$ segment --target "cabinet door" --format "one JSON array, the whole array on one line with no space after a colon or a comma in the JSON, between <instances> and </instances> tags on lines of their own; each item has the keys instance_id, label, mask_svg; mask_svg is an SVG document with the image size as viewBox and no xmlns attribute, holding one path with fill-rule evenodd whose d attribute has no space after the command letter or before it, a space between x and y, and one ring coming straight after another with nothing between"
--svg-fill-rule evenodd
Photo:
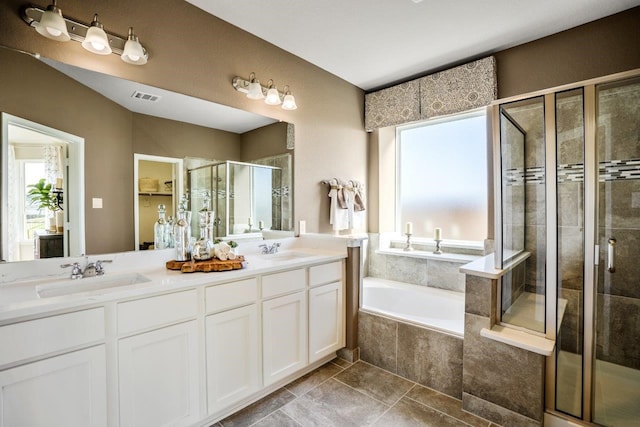
<instances>
[{"instance_id":1,"label":"cabinet door","mask_svg":"<svg viewBox=\"0 0 640 427\"><path fill-rule=\"evenodd\" d=\"M153 427L190 425L199 419L198 393L198 360L197 325L196 321L190 321L119 340L119 386L120 408L120 426Z\"/></svg>"},{"instance_id":2,"label":"cabinet door","mask_svg":"<svg viewBox=\"0 0 640 427\"><path fill-rule=\"evenodd\" d=\"M263 353L264 385L269 385L306 366L307 362L307 319L306 292L302 291L263 302Z\"/></svg>"},{"instance_id":3,"label":"cabinet door","mask_svg":"<svg viewBox=\"0 0 640 427\"><path fill-rule=\"evenodd\" d=\"M206 317L206 344L207 378L208 410L210 414L226 407L259 390L261 386L258 323L258 310L257 303L220 313Z\"/></svg>"},{"instance_id":4,"label":"cabinet door","mask_svg":"<svg viewBox=\"0 0 640 427\"><path fill-rule=\"evenodd\" d=\"M107 425L105 345L100 345L10 369L0 372L0 427L14 427L18 426L39 427L61 426L70 427L101 427Z\"/></svg>"},{"instance_id":5,"label":"cabinet door","mask_svg":"<svg viewBox=\"0 0 640 427\"><path fill-rule=\"evenodd\" d=\"M342 282L340 281L313 288L309 290L309 363L313 362L336 351L344 346L343 297L343 289Z\"/></svg>"}]
</instances>

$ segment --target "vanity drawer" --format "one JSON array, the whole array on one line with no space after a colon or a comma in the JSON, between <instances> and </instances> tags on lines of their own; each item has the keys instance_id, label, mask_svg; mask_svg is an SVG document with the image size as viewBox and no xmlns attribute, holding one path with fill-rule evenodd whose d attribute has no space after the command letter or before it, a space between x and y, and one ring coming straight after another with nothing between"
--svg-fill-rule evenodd
<instances>
[{"instance_id":1,"label":"vanity drawer","mask_svg":"<svg viewBox=\"0 0 640 427\"><path fill-rule=\"evenodd\" d=\"M265 275L262 279L262 298L268 298L306 288L306 273L305 269L298 269L275 274Z\"/></svg>"},{"instance_id":2,"label":"vanity drawer","mask_svg":"<svg viewBox=\"0 0 640 427\"><path fill-rule=\"evenodd\" d=\"M104 308L99 308L86 310L22 322L0 327L0 366L21 360L31 358L102 341L105 337Z\"/></svg>"},{"instance_id":3,"label":"vanity drawer","mask_svg":"<svg viewBox=\"0 0 640 427\"><path fill-rule=\"evenodd\" d=\"M225 311L223 310L250 304L256 302L258 298L258 284L257 277L245 280L209 287L205 289L206 309L207 313Z\"/></svg>"},{"instance_id":4,"label":"vanity drawer","mask_svg":"<svg viewBox=\"0 0 640 427\"><path fill-rule=\"evenodd\" d=\"M197 304L196 289L126 302L118 304L117 309L117 317L118 333L120 335L164 325L180 321L194 318L197 314Z\"/></svg>"},{"instance_id":5,"label":"vanity drawer","mask_svg":"<svg viewBox=\"0 0 640 427\"><path fill-rule=\"evenodd\" d=\"M342 261L332 262L332 263L315 266L311 267L309 273L309 283L310 287L342 280Z\"/></svg>"}]
</instances>

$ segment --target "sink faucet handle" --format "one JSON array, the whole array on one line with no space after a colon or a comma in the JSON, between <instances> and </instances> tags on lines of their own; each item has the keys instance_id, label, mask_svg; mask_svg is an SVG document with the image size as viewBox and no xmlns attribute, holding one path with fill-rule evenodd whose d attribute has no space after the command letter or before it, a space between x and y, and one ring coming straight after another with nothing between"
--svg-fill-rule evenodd
<instances>
[{"instance_id":1,"label":"sink faucet handle","mask_svg":"<svg viewBox=\"0 0 640 427\"><path fill-rule=\"evenodd\" d=\"M106 263L112 263L113 261L109 259L107 260L97 260L95 263L96 276L97 275L104 275L104 266L101 264Z\"/></svg>"},{"instance_id":2,"label":"sink faucet handle","mask_svg":"<svg viewBox=\"0 0 640 427\"><path fill-rule=\"evenodd\" d=\"M61 268L66 268L70 267L72 268L71 275L71 279L77 279L82 278L82 270L79 263L77 262L73 262L75 263L67 264L63 264L62 263Z\"/></svg>"}]
</instances>

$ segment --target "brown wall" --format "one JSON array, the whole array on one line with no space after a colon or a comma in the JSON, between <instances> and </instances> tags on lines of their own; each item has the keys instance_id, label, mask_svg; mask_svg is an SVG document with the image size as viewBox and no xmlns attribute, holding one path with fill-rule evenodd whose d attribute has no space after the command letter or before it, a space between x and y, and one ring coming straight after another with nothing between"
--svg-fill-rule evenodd
<instances>
[{"instance_id":1,"label":"brown wall","mask_svg":"<svg viewBox=\"0 0 640 427\"><path fill-rule=\"evenodd\" d=\"M280 122L268 125L245 133L241 135L242 143L242 153L241 160L247 162L288 152L286 147L287 129L288 123Z\"/></svg>"},{"instance_id":2,"label":"brown wall","mask_svg":"<svg viewBox=\"0 0 640 427\"><path fill-rule=\"evenodd\" d=\"M180 158L189 157L210 159L241 160L241 136L234 133L146 115L133 113L133 149L134 153Z\"/></svg>"},{"instance_id":3,"label":"brown wall","mask_svg":"<svg viewBox=\"0 0 640 427\"><path fill-rule=\"evenodd\" d=\"M88 22L96 11L107 29L121 35L126 34L128 26L133 26L150 53L149 63L139 67L123 63L117 55L102 57L88 53L76 42L61 43L45 39L24 23L18 14L24 0L3 0L0 4L0 44L31 52L39 52L44 56L63 62L220 103L296 124L296 139L294 179L296 187L294 206L295 220L306 219L308 232L329 232L329 199L319 182L324 178L336 176L367 182L367 139L363 127L364 94L362 90L293 55L202 11L182 0L135 1L125 0L66 0L61 7L65 15ZM279 85L289 84L299 108L294 111L287 111L248 99L234 90L231 83L234 76L248 77L254 71L261 80L272 79Z\"/></svg>"},{"instance_id":4,"label":"brown wall","mask_svg":"<svg viewBox=\"0 0 640 427\"><path fill-rule=\"evenodd\" d=\"M90 254L129 250L133 249L134 243L132 180L133 182L132 113L113 102L31 57L5 49L0 50L0 111L48 126L84 138L85 144L85 209L86 251ZM93 197L103 198L104 209L91 209L91 201ZM68 97L71 92L75 97ZM117 206L121 209L110 209Z\"/></svg>"},{"instance_id":5,"label":"brown wall","mask_svg":"<svg viewBox=\"0 0 640 427\"><path fill-rule=\"evenodd\" d=\"M640 67L640 6L620 13L595 21L528 43L495 53L497 65L498 97L503 98L607 75Z\"/></svg>"}]
</instances>

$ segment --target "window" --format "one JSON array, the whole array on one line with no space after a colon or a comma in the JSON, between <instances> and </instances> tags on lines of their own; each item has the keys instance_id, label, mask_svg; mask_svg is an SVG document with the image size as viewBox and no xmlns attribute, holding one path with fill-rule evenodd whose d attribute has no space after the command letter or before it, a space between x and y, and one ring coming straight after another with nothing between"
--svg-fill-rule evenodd
<instances>
[{"instance_id":1,"label":"window","mask_svg":"<svg viewBox=\"0 0 640 427\"><path fill-rule=\"evenodd\" d=\"M413 232L416 237L433 237L435 228L441 228L443 240L483 241L487 236L487 150L486 116L484 110L430 121L398 129L398 156L397 223L400 231L404 231L403 223L413 222Z\"/></svg>"}]
</instances>

